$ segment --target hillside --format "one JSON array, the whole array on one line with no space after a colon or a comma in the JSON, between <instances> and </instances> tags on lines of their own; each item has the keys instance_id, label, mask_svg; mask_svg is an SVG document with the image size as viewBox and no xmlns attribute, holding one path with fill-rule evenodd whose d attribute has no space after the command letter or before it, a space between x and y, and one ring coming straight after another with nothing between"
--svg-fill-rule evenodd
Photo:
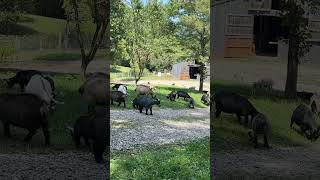
<instances>
[{"instance_id":1,"label":"hillside","mask_svg":"<svg viewBox=\"0 0 320 180\"><path fill-rule=\"evenodd\" d=\"M24 15L23 20L19 25L29 28L38 33L50 34L54 33L61 32L63 31L66 25L66 21L64 20L47 17L39 16L35 15L31 15L27 14L29 15Z\"/></svg>"}]
</instances>

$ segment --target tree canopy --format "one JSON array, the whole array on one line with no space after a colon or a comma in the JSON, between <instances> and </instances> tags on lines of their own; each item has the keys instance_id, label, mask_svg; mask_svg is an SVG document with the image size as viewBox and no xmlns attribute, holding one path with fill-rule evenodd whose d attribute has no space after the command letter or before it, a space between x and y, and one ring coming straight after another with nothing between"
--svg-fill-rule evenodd
<instances>
[{"instance_id":1,"label":"tree canopy","mask_svg":"<svg viewBox=\"0 0 320 180\"><path fill-rule=\"evenodd\" d=\"M143 74L143 70L140 71L140 68L147 69L151 71L161 71L170 70L172 65L180 61L189 60L194 60L198 63L203 63L208 60L209 40L209 0L192 1L172 0L167 3L157 0L149 0L144 2L141 0L133 0L129 1L113 1L113 5L111 25L111 29L112 51L115 58L115 63L126 65L130 65L136 75L137 79Z\"/></svg>"}]
</instances>

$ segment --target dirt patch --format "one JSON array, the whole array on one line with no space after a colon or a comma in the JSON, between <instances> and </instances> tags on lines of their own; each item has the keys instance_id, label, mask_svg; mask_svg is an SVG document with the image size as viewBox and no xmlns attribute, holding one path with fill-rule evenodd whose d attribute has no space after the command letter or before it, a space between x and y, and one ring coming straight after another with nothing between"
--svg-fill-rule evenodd
<instances>
[{"instance_id":1,"label":"dirt patch","mask_svg":"<svg viewBox=\"0 0 320 180\"><path fill-rule=\"evenodd\" d=\"M274 89L284 90L285 86L287 69L287 64L277 61L264 61L260 62L256 61L254 62L250 62L238 60L222 60L220 61L215 61L213 66L212 73L215 80L224 80L239 83L251 84L256 81L262 78L271 78L275 81ZM303 90L312 92L316 91L320 91L320 73L318 65L314 67L306 64L306 65L299 65L298 82L298 90Z\"/></svg>"}]
</instances>

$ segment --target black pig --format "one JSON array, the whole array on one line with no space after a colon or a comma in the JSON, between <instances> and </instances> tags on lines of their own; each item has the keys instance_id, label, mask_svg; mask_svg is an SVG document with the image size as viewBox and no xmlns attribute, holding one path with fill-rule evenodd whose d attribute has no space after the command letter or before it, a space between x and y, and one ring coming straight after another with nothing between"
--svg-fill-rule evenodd
<instances>
[{"instance_id":1,"label":"black pig","mask_svg":"<svg viewBox=\"0 0 320 180\"><path fill-rule=\"evenodd\" d=\"M177 94L175 91L172 91L171 93L167 95L167 98L171 101L175 101Z\"/></svg>"},{"instance_id":2,"label":"black pig","mask_svg":"<svg viewBox=\"0 0 320 180\"><path fill-rule=\"evenodd\" d=\"M11 138L10 125L12 125L27 129L29 132L27 136L23 140L27 142L30 141L39 128L41 127L43 131L45 138L45 143L48 147L50 144L50 134L48 128L48 117L50 112L49 105L42 100L38 97L32 94L0 94L0 121L2 121L4 129L4 135Z\"/></svg>"},{"instance_id":3,"label":"black pig","mask_svg":"<svg viewBox=\"0 0 320 180\"><path fill-rule=\"evenodd\" d=\"M185 101L187 98L190 98L190 96L187 92L183 91L177 91L177 100L179 97L183 97Z\"/></svg>"},{"instance_id":4,"label":"black pig","mask_svg":"<svg viewBox=\"0 0 320 180\"><path fill-rule=\"evenodd\" d=\"M126 107L126 95L120 91L112 91L111 94L111 103L113 106L113 101L120 103L117 105L120 106L123 101L124 107Z\"/></svg>"},{"instance_id":5,"label":"black pig","mask_svg":"<svg viewBox=\"0 0 320 180\"><path fill-rule=\"evenodd\" d=\"M160 106L160 101L159 99L151 98L147 96L143 96L139 98L136 103L139 109L139 110L141 114L144 107L146 111L146 113L144 114L148 115L148 110L150 110L150 115L154 115L152 113L152 107L153 105L157 105Z\"/></svg>"},{"instance_id":6,"label":"black pig","mask_svg":"<svg viewBox=\"0 0 320 180\"><path fill-rule=\"evenodd\" d=\"M221 91L217 93L216 93L214 97L214 102L216 106L216 118L218 118L222 112L233 114L236 114L238 118L240 125L241 123L241 116L244 116L246 120L246 125L247 125L248 121L250 115L251 116L251 120L256 114L257 116L258 112L254 106L248 101L248 99L235 93L226 91Z\"/></svg>"},{"instance_id":7,"label":"black pig","mask_svg":"<svg viewBox=\"0 0 320 180\"><path fill-rule=\"evenodd\" d=\"M79 147L81 138L84 138L85 142L87 146L91 147L91 145L90 141L92 141L93 152L95 160L98 164L103 162L103 154L108 144L108 130L109 132L108 123L111 123L108 119L110 114L108 108L104 106L97 106L95 109L94 113L83 115L78 118L75 123L73 127L74 128L69 128L73 137L73 139L76 145L76 147Z\"/></svg>"}]
</instances>

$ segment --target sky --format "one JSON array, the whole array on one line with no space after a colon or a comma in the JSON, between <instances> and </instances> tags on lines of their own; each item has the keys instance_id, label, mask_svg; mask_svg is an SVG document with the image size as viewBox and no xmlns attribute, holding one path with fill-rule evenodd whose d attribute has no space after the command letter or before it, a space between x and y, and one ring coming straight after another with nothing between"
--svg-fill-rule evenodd
<instances>
[{"instance_id":1,"label":"sky","mask_svg":"<svg viewBox=\"0 0 320 180\"><path fill-rule=\"evenodd\" d=\"M162 2L167 3L171 0L161 0ZM146 2L149 0L142 0L143 3L146 4Z\"/></svg>"}]
</instances>

